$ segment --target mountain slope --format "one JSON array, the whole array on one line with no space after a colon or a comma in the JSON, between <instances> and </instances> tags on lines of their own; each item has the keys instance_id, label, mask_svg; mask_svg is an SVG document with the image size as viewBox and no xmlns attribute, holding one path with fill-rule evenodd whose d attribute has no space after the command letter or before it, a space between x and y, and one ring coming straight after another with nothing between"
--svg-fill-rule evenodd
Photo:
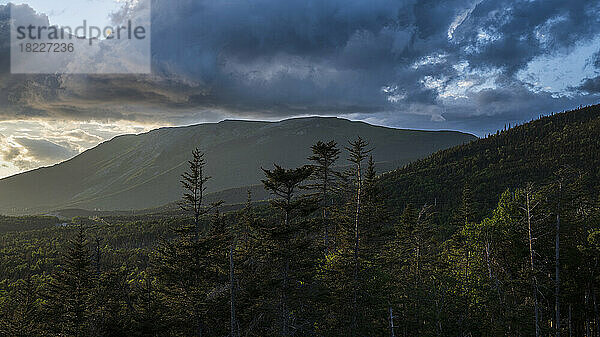
<instances>
[{"instance_id":1,"label":"mountain slope","mask_svg":"<svg viewBox=\"0 0 600 337\"><path fill-rule=\"evenodd\" d=\"M305 164L312 144L319 140L335 140L341 145L345 145L347 140L360 135L369 141L376 149L374 156L381 170L398 167L416 159L422 158L438 150L447 148L474 140L474 136L457 132L434 132L393 129L335 118L315 118L292 119L279 122L229 121L183 127L158 129L144 134L119 136L58 165L35 170L0 180L0 210L11 213L33 213L61 208L138 209L158 206L178 199L181 193L179 182L180 174L184 171L193 148L198 147L206 153L207 173L214 178L208 183L208 192L212 192L260 183L262 175L260 167L270 167L274 161L285 166L295 166Z\"/></svg>"},{"instance_id":2,"label":"mountain slope","mask_svg":"<svg viewBox=\"0 0 600 337\"><path fill-rule=\"evenodd\" d=\"M542 118L483 139L439 152L382 176L380 182L391 202L400 208L409 203L417 204L437 203L447 217L449 210L457 207L461 201L462 190L466 184L471 188L476 210L480 216L490 211L497 202L500 194L508 188L524 187L529 182L539 185L546 184L556 180L556 173L561 169L567 169L578 174L585 175L589 182L585 188L598 191L600 172L600 104Z\"/></svg>"}]
</instances>

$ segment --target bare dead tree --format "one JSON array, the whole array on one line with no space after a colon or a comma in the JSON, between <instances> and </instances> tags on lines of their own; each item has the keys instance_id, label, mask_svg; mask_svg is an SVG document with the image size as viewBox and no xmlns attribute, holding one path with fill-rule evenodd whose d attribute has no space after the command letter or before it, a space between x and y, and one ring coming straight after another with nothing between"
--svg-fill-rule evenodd
<instances>
[{"instance_id":1,"label":"bare dead tree","mask_svg":"<svg viewBox=\"0 0 600 337\"><path fill-rule=\"evenodd\" d=\"M354 229L355 238L354 253L353 295L353 306L352 327L353 335L356 336L358 328L358 281L359 259L359 229L361 205L361 200L363 185L362 164L372 150L367 148L369 144L359 136L356 140L349 142L350 147L346 147L350 155L348 160L353 164L354 168L353 167L354 182L356 190Z\"/></svg>"},{"instance_id":2,"label":"bare dead tree","mask_svg":"<svg viewBox=\"0 0 600 337\"><path fill-rule=\"evenodd\" d=\"M525 205L520 208L525 212L528 229L528 236L530 264L532 288L532 293L534 300L535 331L536 337L540 337L539 311L538 284L535 269L535 262L534 257L535 253L533 244L535 239L533 233L533 211L540 203L534 200L534 192L533 185L529 183L524 191L526 200L525 201Z\"/></svg>"},{"instance_id":3,"label":"bare dead tree","mask_svg":"<svg viewBox=\"0 0 600 337\"><path fill-rule=\"evenodd\" d=\"M235 295L235 279L234 260L233 256L234 250L234 244L232 243L229 249L229 258L230 294L230 313L231 337L239 337L239 327L236 316Z\"/></svg>"},{"instance_id":4,"label":"bare dead tree","mask_svg":"<svg viewBox=\"0 0 600 337\"><path fill-rule=\"evenodd\" d=\"M562 181L559 181L559 190L557 206L556 217L555 240L555 303L556 337L560 337L561 322L560 307L560 216L561 208L562 186Z\"/></svg>"},{"instance_id":5,"label":"bare dead tree","mask_svg":"<svg viewBox=\"0 0 600 337\"><path fill-rule=\"evenodd\" d=\"M390 331L390 335L391 337L395 337L395 331L393 311L392 307L390 305L389 310L389 319Z\"/></svg>"},{"instance_id":6,"label":"bare dead tree","mask_svg":"<svg viewBox=\"0 0 600 337\"><path fill-rule=\"evenodd\" d=\"M572 337L572 308L571 304L569 304L568 321L568 323L569 337Z\"/></svg>"}]
</instances>

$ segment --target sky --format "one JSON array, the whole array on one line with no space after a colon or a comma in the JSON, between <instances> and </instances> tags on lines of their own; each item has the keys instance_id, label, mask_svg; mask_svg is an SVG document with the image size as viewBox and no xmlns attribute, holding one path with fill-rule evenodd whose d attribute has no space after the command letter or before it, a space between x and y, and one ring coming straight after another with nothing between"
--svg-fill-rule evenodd
<instances>
[{"instance_id":1,"label":"sky","mask_svg":"<svg viewBox=\"0 0 600 337\"><path fill-rule=\"evenodd\" d=\"M118 12L122 5L122 1L110 0L17 0L10 1L4 0L0 0L0 5L5 5L9 3L20 5L26 4L39 13L46 15L50 23L65 26L77 27L82 24L83 18L100 26L105 26L111 24L110 13Z\"/></svg>"},{"instance_id":2,"label":"sky","mask_svg":"<svg viewBox=\"0 0 600 337\"><path fill-rule=\"evenodd\" d=\"M10 5L0 0L0 177L62 161L118 134L142 132L160 126L213 122L228 118L275 120L308 115L337 116L399 128L460 130L483 136L507 125L525 122L542 115L600 102L600 1L514 0L424 1L417 0L152 0L152 75L10 75L8 22ZM118 24L138 10L137 0L23 0L14 3L23 11L34 11L54 24L75 25L84 19Z\"/></svg>"}]
</instances>

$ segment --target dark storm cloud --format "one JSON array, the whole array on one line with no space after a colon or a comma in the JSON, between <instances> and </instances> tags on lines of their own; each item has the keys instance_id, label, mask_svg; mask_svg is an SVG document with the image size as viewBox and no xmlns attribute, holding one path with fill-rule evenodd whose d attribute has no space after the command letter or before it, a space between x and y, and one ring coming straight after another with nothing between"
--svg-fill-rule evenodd
<instances>
[{"instance_id":1,"label":"dark storm cloud","mask_svg":"<svg viewBox=\"0 0 600 337\"><path fill-rule=\"evenodd\" d=\"M579 90L592 94L596 93L600 93L600 76L597 76L599 77L585 79L582 84L578 87Z\"/></svg>"},{"instance_id":2,"label":"dark storm cloud","mask_svg":"<svg viewBox=\"0 0 600 337\"><path fill-rule=\"evenodd\" d=\"M109 119L183 121L205 116L246 116L275 118L303 114L385 115L390 124L397 122L410 124L411 116L423 127L467 126L472 130L485 130L490 119L479 116L494 116L494 121L519 116L524 120L548 109L555 110L591 101L597 91L597 78L586 79L576 94L565 96L538 90L516 78L518 73L537 57L567 52L577 44L590 40L600 32L599 1L500 1L334 0L259 0L255 1L153 0L152 32L153 76L2 76L0 92L1 114L8 119L13 113L25 116L56 116L78 119L102 118ZM0 66L6 75L8 43L4 37L0 42ZM487 81L483 88L469 88L459 95L452 91L470 85L482 85ZM129 12L124 11L114 14L114 21L125 21ZM7 6L0 9L0 19L7 18ZM7 27L5 23L1 28L5 38ZM592 62L597 66L600 62L597 56Z\"/></svg>"},{"instance_id":3,"label":"dark storm cloud","mask_svg":"<svg viewBox=\"0 0 600 337\"><path fill-rule=\"evenodd\" d=\"M596 69L595 74L599 76L596 76L589 77L584 79L581 84L573 90L577 91L590 94L600 94L600 74L600 57L600 50L593 54L589 61L589 65Z\"/></svg>"},{"instance_id":4,"label":"dark storm cloud","mask_svg":"<svg viewBox=\"0 0 600 337\"><path fill-rule=\"evenodd\" d=\"M595 53L592 58L592 63L595 68L599 70L600 70L600 51L599 51Z\"/></svg>"},{"instance_id":5,"label":"dark storm cloud","mask_svg":"<svg viewBox=\"0 0 600 337\"><path fill-rule=\"evenodd\" d=\"M503 68L509 75L521 69L537 55L556 52L572 46L577 42L590 38L599 33L598 25L599 19L598 2L581 0L570 1L552 0L550 1L483 1L477 4L473 11L465 21L456 30L456 38L463 48L468 48L466 58L475 66L493 66Z\"/></svg>"}]
</instances>

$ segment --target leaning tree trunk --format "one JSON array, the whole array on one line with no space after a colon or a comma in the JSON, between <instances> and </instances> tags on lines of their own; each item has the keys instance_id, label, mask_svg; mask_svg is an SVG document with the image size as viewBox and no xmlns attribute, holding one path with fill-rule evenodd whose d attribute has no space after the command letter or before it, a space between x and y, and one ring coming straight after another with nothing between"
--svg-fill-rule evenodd
<instances>
[{"instance_id":1,"label":"leaning tree trunk","mask_svg":"<svg viewBox=\"0 0 600 337\"><path fill-rule=\"evenodd\" d=\"M327 169L325 169L324 176L322 196L323 200L322 199L323 214L322 214L324 226L324 237L325 251L328 255L330 251L329 246L330 246L329 241L329 225L327 217L328 194L328 174Z\"/></svg>"},{"instance_id":2,"label":"leaning tree trunk","mask_svg":"<svg viewBox=\"0 0 600 337\"><path fill-rule=\"evenodd\" d=\"M282 330L282 336L286 337L290 335L289 330L289 321L290 317L288 305L288 294L289 272L289 257L286 253L282 274L283 274L283 286L281 298L281 308ZM288 194L287 201L288 208L285 212L284 226L285 230L288 230L289 221L290 213L289 209L289 205L291 205L291 194Z\"/></svg>"},{"instance_id":3,"label":"leaning tree trunk","mask_svg":"<svg viewBox=\"0 0 600 337\"><path fill-rule=\"evenodd\" d=\"M568 309L568 325L569 337L572 337L572 306L570 303Z\"/></svg>"},{"instance_id":4,"label":"leaning tree trunk","mask_svg":"<svg viewBox=\"0 0 600 337\"><path fill-rule=\"evenodd\" d=\"M526 209L528 225L528 237L529 245L530 261L530 265L532 276L532 291L534 299L535 330L535 336L538 337L540 336L539 316L538 290L537 279L535 275L534 260L533 240L532 229L532 223L531 204L531 200L530 188L526 192Z\"/></svg>"},{"instance_id":5,"label":"leaning tree trunk","mask_svg":"<svg viewBox=\"0 0 600 337\"><path fill-rule=\"evenodd\" d=\"M389 310L389 317L390 333L390 337L395 337L395 329L393 311L392 307L390 305Z\"/></svg>"},{"instance_id":6,"label":"leaning tree trunk","mask_svg":"<svg viewBox=\"0 0 600 337\"><path fill-rule=\"evenodd\" d=\"M230 247L229 252L230 274L230 306L231 306L230 310L231 318L230 316L231 333L231 337L239 337L238 325L236 317L235 296L235 290L234 267L234 263L233 256L234 248L233 250L233 243Z\"/></svg>"},{"instance_id":7,"label":"leaning tree trunk","mask_svg":"<svg viewBox=\"0 0 600 337\"><path fill-rule=\"evenodd\" d=\"M561 322L560 307L560 246L560 221L561 201L562 183L559 183L559 191L557 211L556 215L555 242L555 303L556 337L560 337Z\"/></svg>"},{"instance_id":8,"label":"leaning tree trunk","mask_svg":"<svg viewBox=\"0 0 600 337\"><path fill-rule=\"evenodd\" d=\"M359 264L358 260L359 254L359 224L360 218L361 200L362 186L361 165L359 161L357 164L357 199L356 203L355 224L355 229L354 227L355 235L354 260L353 291L353 319L352 323L353 327L353 335L356 336L358 332L358 274Z\"/></svg>"}]
</instances>

